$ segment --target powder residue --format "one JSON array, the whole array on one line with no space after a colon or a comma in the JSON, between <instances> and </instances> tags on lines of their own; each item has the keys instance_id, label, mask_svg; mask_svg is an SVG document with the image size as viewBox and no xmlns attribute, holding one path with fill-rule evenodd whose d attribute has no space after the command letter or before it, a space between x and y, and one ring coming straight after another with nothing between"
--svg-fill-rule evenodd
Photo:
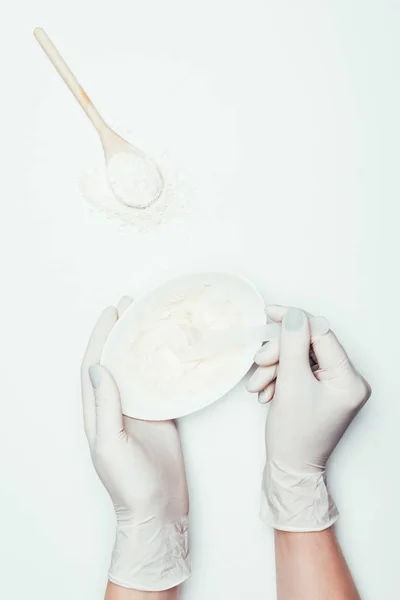
<instances>
[{"instance_id":1,"label":"powder residue","mask_svg":"<svg viewBox=\"0 0 400 600\"><path fill-rule=\"evenodd\" d=\"M138 331L130 343L130 352L129 367L146 388L161 396L172 393L177 396L185 395L196 392L226 376L234 367L236 359L242 356L243 346L237 345L198 360L187 360L186 354L207 335L216 331L240 326L242 321L238 310L229 299L214 291L211 286L205 283L203 289L186 293L160 301L151 312L143 316Z\"/></svg>"},{"instance_id":2,"label":"powder residue","mask_svg":"<svg viewBox=\"0 0 400 600\"><path fill-rule=\"evenodd\" d=\"M80 190L83 196L91 206L103 213L106 217L116 219L125 224L132 226L141 232L145 233L153 231L171 222L182 221L190 214L190 208L192 192L183 175L171 163L167 155L163 154L155 159L163 178L163 190L157 201L144 208L135 208L124 204L117 199L110 186L107 169L104 165L82 175L78 181Z\"/></svg>"}]
</instances>

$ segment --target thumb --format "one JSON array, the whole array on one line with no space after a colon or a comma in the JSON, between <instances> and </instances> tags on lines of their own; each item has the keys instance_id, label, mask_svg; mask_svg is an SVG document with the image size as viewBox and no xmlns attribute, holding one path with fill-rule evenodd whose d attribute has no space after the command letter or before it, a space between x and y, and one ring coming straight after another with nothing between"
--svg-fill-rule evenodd
<instances>
[{"instance_id":1,"label":"thumb","mask_svg":"<svg viewBox=\"0 0 400 600\"><path fill-rule=\"evenodd\" d=\"M301 310L297 308L290 308L286 315L284 316L280 342L280 348L279 375L290 378L294 372L300 372L306 369L310 371L309 359L310 343L310 328L308 319L305 313Z\"/></svg>"},{"instance_id":2,"label":"thumb","mask_svg":"<svg viewBox=\"0 0 400 600\"><path fill-rule=\"evenodd\" d=\"M106 438L117 436L123 429L123 422L121 404L119 392L115 382L110 373L102 366L97 364L89 367L89 375L94 391L96 411L96 434L98 438Z\"/></svg>"}]
</instances>

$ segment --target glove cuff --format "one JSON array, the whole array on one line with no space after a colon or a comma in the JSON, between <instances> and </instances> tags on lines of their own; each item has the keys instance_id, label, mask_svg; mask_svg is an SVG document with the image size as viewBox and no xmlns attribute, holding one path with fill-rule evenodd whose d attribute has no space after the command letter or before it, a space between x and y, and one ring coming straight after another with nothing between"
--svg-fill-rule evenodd
<instances>
[{"instance_id":1,"label":"glove cuff","mask_svg":"<svg viewBox=\"0 0 400 600\"><path fill-rule=\"evenodd\" d=\"M267 523L275 529L293 532L303 532L320 531L328 528L339 518L339 512L327 489L325 471L309 474L300 474L290 472L275 461L269 461L264 472L262 491L260 515L261 519Z\"/></svg>"},{"instance_id":2,"label":"glove cuff","mask_svg":"<svg viewBox=\"0 0 400 600\"><path fill-rule=\"evenodd\" d=\"M190 576L191 570L188 546L188 517L184 516L176 522L160 522L155 518L150 518L144 522L132 524L123 522L118 524L116 538L109 573L109 580L120 586L141 591L160 591L170 589L180 584Z\"/></svg>"}]
</instances>

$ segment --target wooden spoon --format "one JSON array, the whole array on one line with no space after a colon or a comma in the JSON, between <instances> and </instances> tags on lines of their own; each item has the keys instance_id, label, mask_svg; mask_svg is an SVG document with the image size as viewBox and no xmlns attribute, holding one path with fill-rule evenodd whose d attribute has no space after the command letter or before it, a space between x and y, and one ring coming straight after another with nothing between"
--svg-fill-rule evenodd
<instances>
[{"instance_id":1,"label":"wooden spoon","mask_svg":"<svg viewBox=\"0 0 400 600\"><path fill-rule=\"evenodd\" d=\"M37 28L33 31L35 37L50 60L95 127L100 137L107 166L112 173L109 179L112 190L117 199L129 206L136 208L145 208L157 200L161 195L164 184L162 176L155 162L143 152L129 143L108 126L46 33L42 28Z\"/></svg>"}]
</instances>

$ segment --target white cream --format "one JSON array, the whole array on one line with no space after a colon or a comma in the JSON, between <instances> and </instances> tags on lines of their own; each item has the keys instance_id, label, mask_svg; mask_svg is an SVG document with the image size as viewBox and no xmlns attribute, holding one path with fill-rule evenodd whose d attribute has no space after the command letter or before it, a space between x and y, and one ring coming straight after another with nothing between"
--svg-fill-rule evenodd
<instances>
[{"instance_id":1,"label":"white cream","mask_svg":"<svg viewBox=\"0 0 400 600\"><path fill-rule=\"evenodd\" d=\"M169 297L158 303L154 310L145 315L140 323L138 332L131 341L129 356L130 368L145 387L161 393L188 394L193 391L197 391L211 382L224 378L231 367L232 362L244 349L239 345L224 349L212 356L191 362L185 360L185 354L206 335L216 331L240 326L242 322L238 309L229 300L205 283L202 289L197 286L178 297Z\"/></svg>"}]
</instances>

